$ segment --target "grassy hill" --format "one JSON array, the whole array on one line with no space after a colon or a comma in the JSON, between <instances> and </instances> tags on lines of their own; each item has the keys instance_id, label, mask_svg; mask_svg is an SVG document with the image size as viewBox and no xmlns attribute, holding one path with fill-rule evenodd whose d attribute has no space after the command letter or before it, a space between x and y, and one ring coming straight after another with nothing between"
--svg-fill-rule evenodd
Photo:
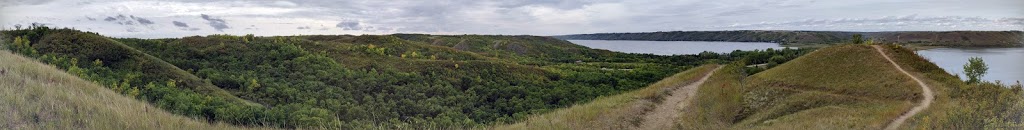
<instances>
[{"instance_id":1,"label":"grassy hill","mask_svg":"<svg viewBox=\"0 0 1024 130\"><path fill-rule=\"evenodd\" d=\"M749 78L749 88L744 97L744 108L740 112L742 121L737 122L737 126L759 128L811 128L834 129L874 129L884 127L889 120L897 116L910 107L918 100L921 90L907 77L890 65L888 61L873 49L867 46L855 45L843 45L819 50L790 62L754 75Z\"/></svg>"},{"instance_id":2,"label":"grassy hill","mask_svg":"<svg viewBox=\"0 0 1024 130\"><path fill-rule=\"evenodd\" d=\"M87 80L93 81L119 93L143 100L169 112L195 118L241 125L292 128L333 128L356 129L386 128L465 128L520 121L533 114L545 113L560 108L644 87L683 69L707 63L715 63L759 57L795 57L810 50L792 49L753 51L738 51L728 54L704 53L697 55L664 56L645 54L631 54L592 49L549 37L525 36L495 36L473 35L446 36L410 34L353 36L349 35L275 36L269 37L218 35L157 39L109 38L93 33L67 29L52 29L45 27L34 27L29 29L1 31L0 43L4 48L51 65Z\"/></svg>"},{"instance_id":3,"label":"grassy hill","mask_svg":"<svg viewBox=\"0 0 1024 130\"><path fill-rule=\"evenodd\" d=\"M863 45L840 45L821 49L768 70L749 76L738 71L727 73L729 69L740 69L727 67L714 75L701 89L695 104L685 110L679 126L684 129L881 129L920 101L921 90L916 84L889 64L881 55L869 46ZM899 128L954 128L975 129L1014 126L1020 126L1021 100L1019 85L1010 86L990 83L966 84L906 48L895 46L886 46L884 51L904 68L909 68L911 74L923 79L937 93L935 103L924 112L916 115L907 123ZM989 115L989 117L970 115L972 114ZM973 104L968 102L981 102L981 104Z\"/></svg>"},{"instance_id":4,"label":"grassy hill","mask_svg":"<svg viewBox=\"0 0 1024 130\"><path fill-rule=\"evenodd\" d=\"M5 50L0 51L0 68L0 110L1 115L5 117L0 120L0 129L242 129L238 127L219 123L215 124L209 124L201 120L196 120L167 112L141 101L120 94L88 80L84 80L49 65L11 53Z\"/></svg>"}]
</instances>

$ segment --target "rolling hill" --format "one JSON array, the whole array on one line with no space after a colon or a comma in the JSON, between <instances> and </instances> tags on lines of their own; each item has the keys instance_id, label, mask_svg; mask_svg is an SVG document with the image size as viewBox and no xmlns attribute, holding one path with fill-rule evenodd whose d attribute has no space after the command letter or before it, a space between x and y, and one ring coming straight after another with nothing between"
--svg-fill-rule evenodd
<instances>
[{"instance_id":1,"label":"rolling hill","mask_svg":"<svg viewBox=\"0 0 1024 130\"><path fill-rule=\"evenodd\" d=\"M747 77L739 71L721 71L735 73L717 73L700 89L695 103L682 111L684 115L678 126L683 129L882 129L891 124L893 129L918 128L946 128L969 129L995 128L1020 126L1019 119L1022 95L1013 95L1021 93L1020 85L1004 85L997 83L966 84L906 48L889 45L876 50L866 45L839 45L821 49L773 68ZM924 90L910 76L918 77L934 94L934 102L924 99ZM896 119L905 114L910 118L906 123ZM914 106L923 106L921 111L909 112ZM892 63L898 64L906 74L900 72ZM990 117L980 116L963 116L972 114L987 115ZM883 54L894 60L891 64Z\"/></svg>"},{"instance_id":2,"label":"rolling hill","mask_svg":"<svg viewBox=\"0 0 1024 130\"><path fill-rule=\"evenodd\" d=\"M11 53L5 50L0 50L0 68L0 110L4 118L0 119L0 129L242 129L242 128L221 123L213 124L170 113L141 101L120 94L93 82L81 79L49 65Z\"/></svg>"},{"instance_id":3,"label":"rolling hill","mask_svg":"<svg viewBox=\"0 0 1024 130\"><path fill-rule=\"evenodd\" d=\"M681 70L707 63L718 63L757 57L795 57L810 51L806 49L739 51L729 54L705 53L694 55L663 56L646 54L631 54L592 49L550 37L524 36L450 35L397 34L393 35L324 35L259 37L251 35L242 36L216 35L158 39L110 38L95 33L44 27L33 27L29 29L2 31L0 39L3 48L57 67L81 78L95 82L119 93L142 100L169 112L194 118L239 125L290 128L331 128L354 129L388 128L467 128L520 121L532 114L545 113L555 109L589 101L595 98L636 90Z\"/></svg>"}]
</instances>

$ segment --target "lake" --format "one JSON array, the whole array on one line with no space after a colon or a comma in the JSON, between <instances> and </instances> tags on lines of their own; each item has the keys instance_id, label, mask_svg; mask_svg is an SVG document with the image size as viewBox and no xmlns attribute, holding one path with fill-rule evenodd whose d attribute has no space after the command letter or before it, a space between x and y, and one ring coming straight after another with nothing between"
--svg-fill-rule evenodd
<instances>
[{"instance_id":1,"label":"lake","mask_svg":"<svg viewBox=\"0 0 1024 130\"><path fill-rule=\"evenodd\" d=\"M962 79L966 79L966 77L963 73L963 65L966 64L970 57L981 57L989 67L988 73L982 77L982 80L991 81L1000 80L1007 84L1012 84L1018 81L1024 81L1024 48L938 48L934 49L922 50L916 52L952 74L960 75Z\"/></svg>"},{"instance_id":2,"label":"lake","mask_svg":"<svg viewBox=\"0 0 1024 130\"><path fill-rule=\"evenodd\" d=\"M708 51L722 53L727 53L736 50L752 50L759 49L761 50L769 48L780 49L785 48L776 43L756 42L723 42L701 41L642 41L620 40L567 40L573 43L596 49L603 49L613 51L631 53L644 53L660 55L697 54L704 51Z\"/></svg>"}]
</instances>

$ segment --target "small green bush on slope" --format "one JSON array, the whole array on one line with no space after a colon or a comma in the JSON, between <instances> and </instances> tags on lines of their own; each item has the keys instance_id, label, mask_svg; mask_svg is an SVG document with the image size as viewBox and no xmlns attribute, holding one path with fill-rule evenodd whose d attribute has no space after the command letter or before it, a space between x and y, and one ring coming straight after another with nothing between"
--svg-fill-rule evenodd
<instances>
[{"instance_id":1,"label":"small green bush on slope","mask_svg":"<svg viewBox=\"0 0 1024 130\"><path fill-rule=\"evenodd\" d=\"M0 114L5 117L0 119L0 129L241 129L232 126L219 123L215 124L207 124L206 122L175 115L143 102L121 95L102 86L66 73L56 68L0 49L0 51L0 74Z\"/></svg>"}]
</instances>

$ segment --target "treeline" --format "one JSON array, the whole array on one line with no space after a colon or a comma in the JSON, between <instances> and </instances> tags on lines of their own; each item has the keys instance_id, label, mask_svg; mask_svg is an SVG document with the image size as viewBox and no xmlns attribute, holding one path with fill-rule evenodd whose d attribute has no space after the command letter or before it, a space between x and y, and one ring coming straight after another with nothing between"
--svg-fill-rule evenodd
<instances>
[{"instance_id":1,"label":"treeline","mask_svg":"<svg viewBox=\"0 0 1024 130\"><path fill-rule=\"evenodd\" d=\"M272 126L287 128L331 128L354 129L385 128L464 128L502 122L515 122L529 115L588 101L597 97L615 94L639 88L679 71L702 64L746 60L752 63L784 62L809 52L809 49L791 49L740 51L724 54L707 52L696 55L663 56L644 54L630 54L590 49L561 40L546 37L524 36L435 36L431 35L335 36L281 36L269 37L218 35L165 39L111 39L97 34L68 29L52 29L45 27L34 27L30 29L3 31L3 38L15 40L0 42L6 48L53 65L127 95L141 99L174 113L204 119L241 125Z\"/></svg>"},{"instance_id":2,"label":"treeline","mask_svg":"<svg viewBox=\"0 0 1024 130\"><path fill-rule=\"evenodd\" d=\"M886 32L849 32L827 31L787 31L765 30L740 30L736 31L682 31L660 32L615 33L579 34L571 35L553 36L560 39L575 40L637 40L660 41L717 41L740 42L768 42L786 44L829 44L847 42L847 40L856 35L860 35L864 36L866 40L871 40L877 43L891 43L948 46L1020 46L1024 45L1024 34L1020 31L950 31L942 32L920 31Z\"/></svg>"}]
</instances>

